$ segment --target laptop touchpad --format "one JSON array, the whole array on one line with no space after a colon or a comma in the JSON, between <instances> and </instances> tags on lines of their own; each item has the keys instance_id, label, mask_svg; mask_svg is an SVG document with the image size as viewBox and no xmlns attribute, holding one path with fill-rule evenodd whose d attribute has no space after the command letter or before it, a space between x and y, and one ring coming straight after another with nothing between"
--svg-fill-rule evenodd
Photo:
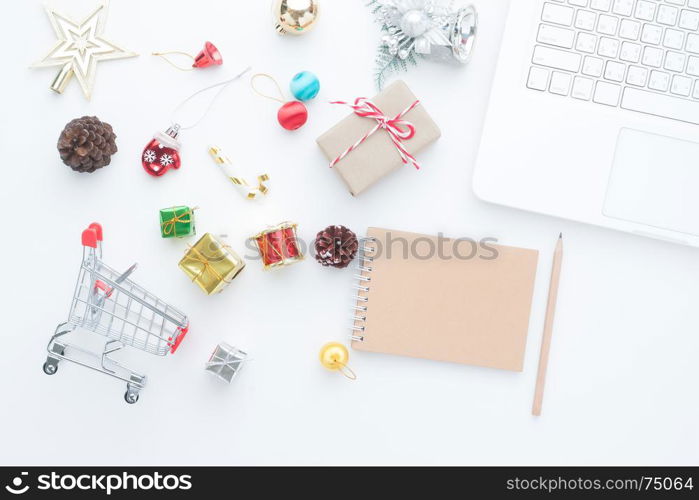
<instances>
[{"instance_id":1,"label":"laptop touchpad","mask_svg":"<svg viewBox=\"0 0 699 500\"><path fill-rule=\"evenodd\" d=\"M615 156L603 212L606 216L679 232L699 235L699 143L691 142L626 128L621 130L618 139Z\"/></svg>"}]
</instances>

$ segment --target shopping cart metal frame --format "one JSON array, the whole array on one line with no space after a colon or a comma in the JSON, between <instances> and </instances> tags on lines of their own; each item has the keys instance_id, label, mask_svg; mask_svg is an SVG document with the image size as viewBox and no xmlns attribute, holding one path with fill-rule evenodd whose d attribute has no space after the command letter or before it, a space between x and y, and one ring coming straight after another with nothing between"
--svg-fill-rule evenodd
<instances>
[{"instance_id":1,"label":"shopping cart metal frame","mask_svg":"<svg viewBox=\"0 0 699 500\"><path fill-rule=\"evenodd\" d=\"M82 234L83 255L78 278L72 300L68 320L58 325L47 346L48 355L42 369L48 376L57 373L59 361L69 361L126 382L125 401L131 405L138 401L140 391L146 386L147 376L131 370L111 358L112 354L128 346L161 356L175 353L189 330L189 322L185 315L135 283L129 277L136 270L136 265L131 266L125 273L119 273L102 262L102 249L103 233L101 225L93 223ZM79 328L107 337L102 352L96 352L67 341L67 335Z\"/></svg>"}]
</instances>

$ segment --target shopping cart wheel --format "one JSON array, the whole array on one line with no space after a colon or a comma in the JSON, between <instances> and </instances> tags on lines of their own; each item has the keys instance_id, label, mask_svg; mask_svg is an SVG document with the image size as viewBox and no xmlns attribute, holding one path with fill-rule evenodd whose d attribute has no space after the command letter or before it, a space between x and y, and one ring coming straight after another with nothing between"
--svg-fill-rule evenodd
<instances>
[{"instance_id":1,"label":"shopping cart wheel","mask_svg":"<svg viewBox=\"0 0 699 500\"><path fill-rule=\"evenodd\" d=\"M57 363L49 362L48 361L44 363L43 368L44 373L48 375L53 375L57 373L58 367Z\"/></svg>"},{"instance_id":2,"label":"shopping cart wheel","mask_svg":"<svg viewBox=\"0 0 699 500\"><path fill-rule=\"evenodd\" d=\"M137 394L131 393L127 391L124 395L124 397L125 401L129 404L134 404L138 401L139 397L139 395Z\"/></svg>"},{"instance_id":3,"label":"shopping cart wheel","mask_svg":"<svg viewBox=\"0 0 699 500\"><path fill-rule=\"evenodd\" d=\"M138 402L138 394L137 392L130 389L126 389L126 391L124 394L124 401L125 401L130 404L130 405L135 404Z\"/></svg>"}]
</instances>

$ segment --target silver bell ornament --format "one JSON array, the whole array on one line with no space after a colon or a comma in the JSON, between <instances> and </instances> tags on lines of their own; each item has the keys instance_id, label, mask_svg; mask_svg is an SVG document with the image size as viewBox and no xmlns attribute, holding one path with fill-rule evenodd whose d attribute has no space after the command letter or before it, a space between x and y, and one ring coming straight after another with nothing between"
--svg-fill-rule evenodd
<instances>
[{"instance_id":1,"label":"silver bell ornament","mask_svg":"<svg viewBox=\"0 0 699 500\"><path fill-rule=\"evenodd\" d=\"M416 65L420 57L443 61L455 61L464 65L470 60L477 33L478 16L475 7L463 4L457 5L451 0L371 0L370 4L384 34L377 58L376 85L381 89L387 74L407 69L407 64Z\"/></svg>"},{"instance_id":2,"label":"silver bell ornament","mask_svg":"<svg viewBox=\"0 0 699 500\"><path fill-rule=\"evenodd\" d=\"M473 6L468 6L458 11L455 17L454 23L450 25L450 35L452 55L460 63L465 64L469 62L471 58L477 34L478 16L477 12Z\"/></svg>"}]
</instances>

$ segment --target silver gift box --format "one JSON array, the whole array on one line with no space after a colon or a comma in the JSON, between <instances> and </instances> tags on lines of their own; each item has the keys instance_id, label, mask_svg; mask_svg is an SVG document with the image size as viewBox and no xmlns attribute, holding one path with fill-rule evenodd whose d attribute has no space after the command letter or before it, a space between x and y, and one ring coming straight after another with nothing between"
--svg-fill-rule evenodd
<instances>
[{"instance_id":1,"label":"silver gift box","mask_svg":"<svg viewBox=\"0 0 699 500\"><path fill-rule=\"evenodd\" d=\"M241 369L243 364L247 358L247 353L226 343L220 343L215 349L205 367L206 371L213 374L229 384Z\"/></svg>"}]
</instances>

